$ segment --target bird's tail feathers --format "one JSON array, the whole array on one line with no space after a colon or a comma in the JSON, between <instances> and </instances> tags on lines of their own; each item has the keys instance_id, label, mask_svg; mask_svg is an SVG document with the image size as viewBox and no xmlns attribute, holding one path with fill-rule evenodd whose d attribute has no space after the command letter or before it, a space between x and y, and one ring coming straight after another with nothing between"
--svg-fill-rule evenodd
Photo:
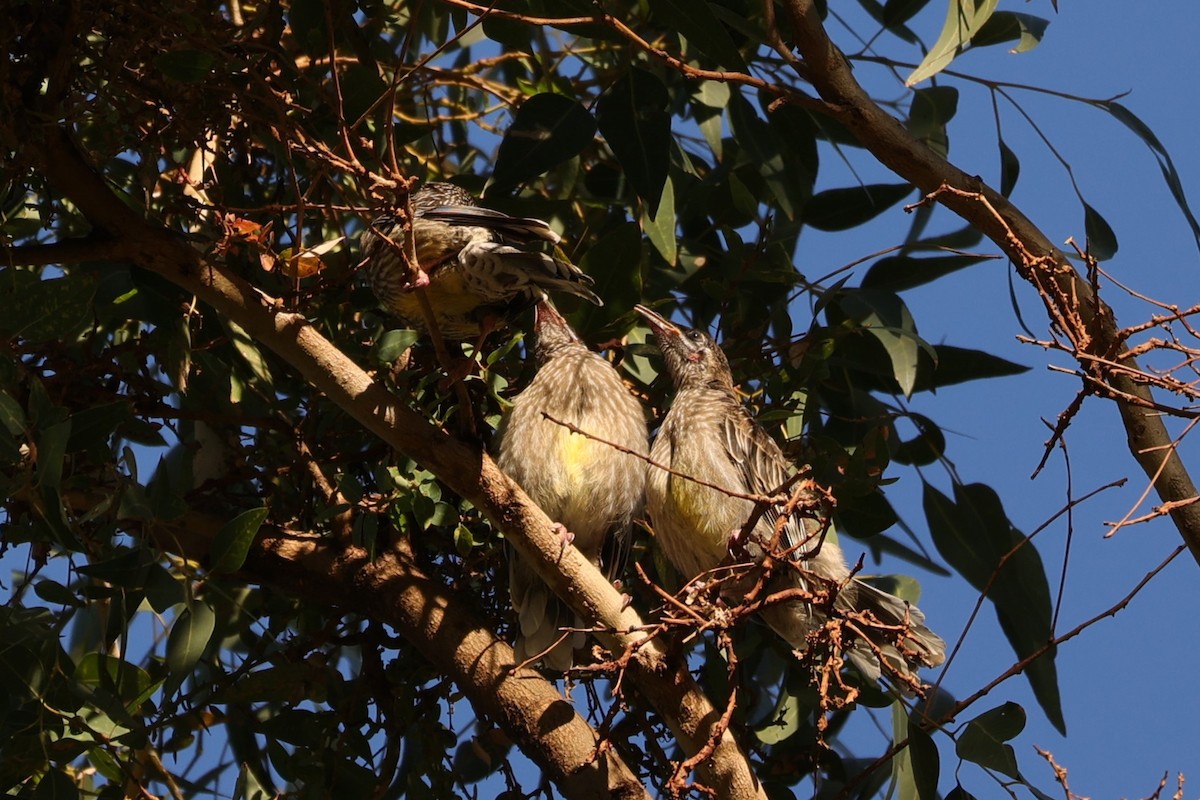
<instances>
[{"instance_id":1,"label":"bird's tail feathers","mask_svg":"<svg viewBox=\"0 0 1200 800\"><path fill-rule=\"evenodd\" d=\"M896 660L901 663L892 664L905 674L913 672L911 665L937 666L944 662L946 646L943 639L926 626L924 615L919 609L898 597L856 578L852 580L853 591L849 593L850 601L857 611L868 611L885 627L904 626L905 630L899 642L887 641L890 631L878 630L879 637L871 637L891 661ZM873 653L869 653L872 663L876 660Z\"/></svg>"},{"instance_id":2,"label":"bird's tail feathers","mask_svg":"<svg viewBox=\"0 0 1200 800\"><path fill-rule=\"evenodd\" d=\"M576 633L564 636L563 628L579 627L579 622L573 612L542 582L528 587L518 613L519 632L514 643L515 658L519 663L542 654L540 660L547 669L564 672L573 667L573 651L585 643L584 633Z\"/></svg>"},{"instance_id":3,"label":"bird's tail feathers","mask_svg":"<svg viewBox=\"0 0 1200 800\"><path fill-rule=\"evenodd\" d=\"M603 300L590 288L594 283L594 279L569 262L546 253L522 250L511 246L490 244L475 247L471 258L481 257L485 249L489 255L502 262L503 267L494 269L496 273L511 271L519 272L522 279L538 289L573 294L599 306L603 306Z\"/></svg>"}]
</instances>

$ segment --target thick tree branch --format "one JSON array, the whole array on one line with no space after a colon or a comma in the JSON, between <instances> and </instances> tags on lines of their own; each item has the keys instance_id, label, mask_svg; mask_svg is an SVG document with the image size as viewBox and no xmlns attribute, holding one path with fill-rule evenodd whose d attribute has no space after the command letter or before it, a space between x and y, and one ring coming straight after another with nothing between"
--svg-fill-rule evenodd
<instances>
[{"instance_id":1,"label":"thick tree branch","mask_svg":"<svg viewBox=\"0 0 1200 800\"><path fill-rule=\"evenodd\" d=\"M456 440L404 405L331 344L299 315L280 313L267 307L252 286L215 264L205 262L184 240L137 215L113 192L62 127L38 125L29 127L29 151L50 183L108 235L129 245L132 263L163 275L242 326L254 339L274 351L315 387L385 442L417 461L487 515L547 583L591 624L608 631L596 634L613 653L632 653L630 676L667 722L685 752L692 755L705 746L720 716L677 658L672 664L662 642L647 635L640 617L587 559L571 546L564 550L550 520L477 444ZM701 780L723 798L766 798L751 770L748 757L727 730L720 736L711 758L699 766ZM549 774L567 774L573 765L547 767ZM524 708L522 712L537 718L545 708ZM545 736L561 735L557 728L539 731ZM439 666L451 673L453 666L439 662ZM424 629L408 631L419 639Z\"/></svg>"},{"instance_id":2,"label":"thick tree branch","mask_svg":"<svg viewBox=\"0 0 1200 800\"><path fill-rule=\"evenodd\" d=\"M240 573L248 581L275 586L298 596L354 611L393 626L461 687L478 713L503 727L556 784L567 798L649 798L645 789L612 748L599 748L598 735L550 683L533 670L517 668L512 647L497 638L475 613L470 602L425 575L417 565L409 542L401 538L390 551L371 559L363 548L333 546L328 539L295 535L263 527ZM149 526L148 535L159 548L207 564L213 541L225 520L193 511L179 520Z\"/></svg>"},{"instance_id":3,"label":"thick tree branch","mask_svg":"<svg viewBox=\"0 0 1200 800\"><path fill-rule=\"evenodd\" d=\"M1154 485L1194 558L1200 564L1200 504L1191 502L1197 495L1196 486L1172 445L1173 440L1155 407L1150 387L1129 378L1140 369L1135 359L1119 355L1124 348L1112 312L1061 251L1015 206L976 176L967 175L913 137L899 121L880 108L858 84L846 58L827 36L813 0L785 0L794 40L807 68L802 77L811 82L830 110L880 162L938 200L993 240L1011 259L1021 276L1035 287L1043 299L1052 323L1070 337L1084 372L1116 391L1108 395L1117 405L1126 430L1130 450ZM1124 368L1097 373L1095 358L1117 361Z\"/></svg>"}]
</instances>

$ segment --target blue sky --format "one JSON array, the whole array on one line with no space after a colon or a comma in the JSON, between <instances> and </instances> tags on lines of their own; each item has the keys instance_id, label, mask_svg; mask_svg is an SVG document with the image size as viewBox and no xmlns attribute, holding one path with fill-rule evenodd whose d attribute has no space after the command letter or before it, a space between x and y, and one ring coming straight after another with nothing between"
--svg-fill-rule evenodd
<instances>
[{"instance_id":1,"label":"blue sky","mask_svg":"<svg viewBox=\"0 0 1200 800\"><path fill-rule=\"evenodd\" d=\"M1200 773L1196 733L1200 701L1191 673L1200 655L1196 621L1199 568L1185 552L1121 612L1061 647L1057 666L1069 736L1062 738L1041 715L1023 677L1012 678L979 703L965 718L1012 699L1030 714L1027 729L1013 742L1024 774L1043 790L1058 795L1051 772L1032 747L1045 748L1068 770L1072 791L1096 797L1148 797L1165 773ZM920 396L913 405L951 433L947 452L963 480L984 482L999 490L1013 524L1028 534L1064 505L1067 485L1061 456L1056 455L1037 480L1031 480L1053 421L1075 395L1079 379L1047 370L1048 363L1071 368L1069 360L1015 340L1022 331L1009 300L1010 267L996 260L904 295L924 339L983 349L1034 368L1023 376L943 389L936 397ZM1001 47L966 54L950 68L975 75L1103 99L1130 92L1121 102L1147 122L1170 152L1193 202L1200 205L1200 160L1195 147L1200 101L1194 44L1200 31L1200 7L1178 0L1138 8L1111 0L1061 4L1056 16L1047 0L1028 3L1002 2L999 8L1051 17L1053 21L1040 47L1012 56ZM1114 227L1121 246L1115 258L1103 265L1114 277L1151 297L1186 307L1200 301L1197 246L1146 145L1103 112L1076 103L1018 91L1017 95L1075 173L1082 194ZM1129 483L1076 508L1060 632L1115 604L1181 542L1177 531L1165 519L1124 529L1107 540L1105 523L1122 518L1137 502L1148 483L1130 454L1115 406L1092 398L1067 434L1075 497L1125 476ZM1022 160L1022 173L1012 200L1055 242L1084 241L1083 212L1060 163L1013 109L1001 106L1004 136ZM951 161L998 186L998 158L987 90L950 79L961 91L958 119L951 126ZM797 258L798 267L813 277L900 241L908 217L898 207L865 232L827 234L805 231ZM960 698L986 683L1015 660L989 609L976 623L943 684ZM926 577L922 604L931 624L949 640L957 638L974 602L974 593L959 581ZM900 513L926 540L918 480L910 471L888 493ZM1037 538L1054 593L1063 561L1067 525L1060 520ZM1111 285L1101 292L1125 326L1147 319L1152 310ZM1046 338L1046 316L1032 290L1017 281L1016 294L1025 321L1039 338ZM909 25L930 42L940 29L946 3L935 2ZM967 765L963 784L979 797L1002 796L1001 788ZM891 98L902 89L871 67L859 66L860 78ZM828 172L836 159L824 152L821 188L852 184L855 178ZM864 182L895 180L861 156L852 162ZM943 793L953 787L948 749L943 745ZM1184 460L1200 470L1196 446L1184 443ZM853 40L833 22L830 34L845 48ZM925 476L945 489L949 481L934 467ZM957 221L940 211L941 230L957 227Z\"/></svg>"},{"instance_id":2,"label":"blue sky","mask_svg":"<svg viewBox=\"0 0 1200 800\"><path fill-rule=\"evenodd\" d=\"M1064 739L1046 722L1021 676L1011 679L965 714L961 722L1009 699L1028 711L1028 728L1013 742L1024 774L1043 790L1057 796L1051 771L1032 748L1045 748L1068 770L1073 791L1095 797L1146 797L1165 773L1200 774L1196 731L1200 701L1191 673L1199 661L1200 569L1185 552L1124 609L1061 647L1057 660L1068 736ZM1003 261L990 261L904 295L925 339L989 351L1034 368L1022 376L950 388L914 399L913 408L935 419L949 434L948 455L965 481L988 483L999 491L1014 525L1028 533L1059 510L1066 499L1065 470L1057 454L1037 480L1030 480L1049 432L1041 420L1053 420L1075 395L1079 380L1047 369L1048 363L1070 368L1070 361L1015 340L1022 331L1009 300L1010 269ZM1153 129L1172 155L1193 202L1200 208L1200 158L1195 147L1200 100L1195 43L1200 36L1200 8L1185 0L1148 4L1143 14L1116 0L1062 1L1056 16L1047 0L1004 1L1000 8L1051 17L1044 43L1029 53L1009 56L1001 46L963 56L951 68L980 76L1098 98L1132 92L1121 101ZM1065 100L1015 92L1074 171L1082 193L1116 230L1121 250L1104 268L1145 295L1186 307L1200 301L1200 260L1195 243L1145 144L1102 112ZM1130 527L1105 540L1106 522L1123 518L1145 490L1146 480L1129 453L1115 408L1105 401L1090 399L1067 435L1076 497L1125 476L1129 483L1076 508L1060 631L1112 606L1179 544L1180 537L1168 520ZM1012 199L1054 242L1083 238L1083 213L1065 172L1017 112L1002 106L1005 138L1022 160L1022 175ZM897 207L866 229L840 233L804 232L796 263L811 278L899 242L910 218ZM951 78L962 91L958 118L951 128L951 161L997 185L998 163L988 93ZM989 608L976 622L943 685L958 697L968 694L1001 673L1015 659ZM923 608L930 624L951 642L958 639L976 596L961 580L923 576ZM820 189L896 179L860 152L851 151L857 178L825 151ZM888 498L928 546L916 474L902 471ZM1039 536L1037 543L1056 591L1066 540L1066 524L1060 520ZM1123 325L1143 321L1151 310L1108 285L1103 292ZM1046 332L1045 314L1031 290L1017 282L1016 293L1025 321L1039 337ZM940 31L945 2L936 0L910 26L929 42ZM978 798L1001 797L1004 791L968 764L961 779ZM902 97L903 88L865 64L859 74L884 97ZM858 732L865 752L882 750L885 736L866 725ZM943 739L943 793L953 788L953 758ZM853 49L847 31L831 21L830 33L845 49ZM1185 443L1184 459L1200 472L1196 446ZM940 211L934 227L957 228L959 221ZM945 490L945 474L932 467L924 475ZM884 569L912 572L906 564L890 563ZM852 542L844 542L851 560L857 555ZM978 251L997 252L986 242Z\"/></svg>"}]
</instances>

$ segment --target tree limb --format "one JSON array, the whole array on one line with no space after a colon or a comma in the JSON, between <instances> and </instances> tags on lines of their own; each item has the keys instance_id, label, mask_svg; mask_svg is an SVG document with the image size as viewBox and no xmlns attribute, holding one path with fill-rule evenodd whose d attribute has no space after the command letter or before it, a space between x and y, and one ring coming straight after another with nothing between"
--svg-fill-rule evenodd
<instances>
[{"instance_id":1,"label":"tree limb","mask_svg":"<svg viewBox=\"0 0 1200 800\"><path fill-rule=\"evenodd\" d=\"M801 77L811 81L819 96L829 104L828 112L849 128L862 144L884 165L945 205L995 242L1013 262L1020 275L1039 291L1052 323L1070 337L1083 371L1120 393L1111 397L1122 417L1130 451L1153 483L1194 559L1200 564L1200 504L1189 502L1197 496L1197 488L1172 444L1173 440L1154 405L1151 388L1130 378L1130 371L1141 371L1135 358L1120 355L1123 345L1111 308L1095 295L1091 284L1080 275L1070 261L1020 210L978 177L968 175L915 139L900 121L883 111L857 82L846 58L828 37L813 0L783 0L791 21L793 39L808 68ZM1095 358L1118 361L1123 369L1098 373Z\"/></svg>"}]
</instances>

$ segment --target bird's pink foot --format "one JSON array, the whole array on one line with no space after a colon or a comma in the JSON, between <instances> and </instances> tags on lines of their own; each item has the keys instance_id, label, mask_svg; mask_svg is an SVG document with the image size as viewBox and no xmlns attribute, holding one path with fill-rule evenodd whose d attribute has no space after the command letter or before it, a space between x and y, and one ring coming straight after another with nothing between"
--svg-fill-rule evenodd
<instances>
[{"instance_id":1,"label":"bird's pink foot","mask_svg":"<svg viewBox=\"0 0 1200 800\"><path fill-rule=\"evenodd\" d=\"M572 544L575 538L575 534L568 530L565 526L557 522L553 522L551 528L552 533L559 537L560 543L560 557L567 547Z\"/></svg>"},{"instance_id":2,"label":"bird's pink foot","mask_svg":"<svg viewBox=\"0 0 1200 800\"><path fill-rule=\"evenodd\" d=\"M402 290L409 292L428 286L431 280L425 270L418 268L415 272L411 280L407 281Z\"/></svg>"},{"instance_id":3,"label":"bird's pink foot","mask_svg":"<svg viewBox=\"0 0 1200 800\"><path fill-rule=\"evenodd\" d=\"M746 546L750 536L746 534L743 528L738 528L731 531L727 540L727 551L734 561L743 561L749 558Z\"/></svg>"}]
</instances>

